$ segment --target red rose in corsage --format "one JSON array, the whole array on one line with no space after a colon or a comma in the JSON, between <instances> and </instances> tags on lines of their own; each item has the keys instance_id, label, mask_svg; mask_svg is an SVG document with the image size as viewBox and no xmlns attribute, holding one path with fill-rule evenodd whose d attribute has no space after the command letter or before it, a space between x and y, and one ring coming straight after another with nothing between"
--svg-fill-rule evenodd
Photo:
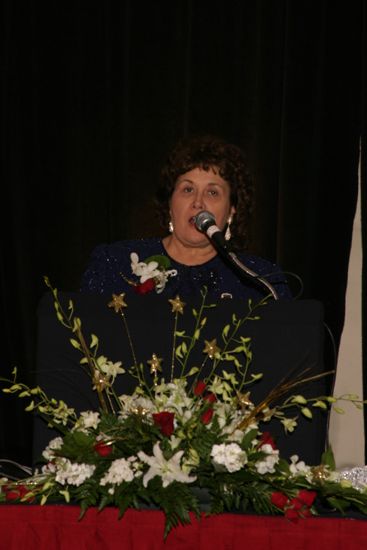
<instances>
[{"instance_id":1,"label":"red rose in corsage","mask_svg":"<svg viewBox=\"0 0 367 550\"><path fill-rule=\"evenodd\" d=\"M177 275L177 270L168 269L170 266L170 261L168 257L163 255L155 255L148 258L144 261L140 261L138 255L134 252L130 254L132 273L139 278L139 283L137 283L130 281L124 277L124 279L135 287L135 291L139 294L145 294L154 290L158 293L161 293L164 289L169 278Z\"/></svg>"},{"instance_id":2,"label":"red rose in corsage","mask_svg":"<svg viewBox=\"0 0 367 550\"><path fill-rule=\"evenodd\" d=\"M153 413L153 418L154 422L160 429L162 434L168 437L172 435L174 431L174 413L168 412L161 412L159 413Z\"/></svg>"},{"instance_id":3,"label":"red rose in corsage","mask_svg":"<svg viewBox=\"0 0 367 550\"><path fill-rule=\"evenodd\" d=\"M143 295L148 293L152 291L155 287L155 282L153 278L146 280L144 283L138 284L134 287L135 292L138 294Z\"/></svg>"}]
</instances>

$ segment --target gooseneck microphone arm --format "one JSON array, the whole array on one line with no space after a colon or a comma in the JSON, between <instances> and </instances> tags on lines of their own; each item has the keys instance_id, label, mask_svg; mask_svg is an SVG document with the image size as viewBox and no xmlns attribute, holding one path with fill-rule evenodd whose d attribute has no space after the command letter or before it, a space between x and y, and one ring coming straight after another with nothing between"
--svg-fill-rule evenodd
<instances>
[{"instance_id":1,"label":"gooseneck microphone arm","mask_svg":"<svg viewBox=\"0 0 367 550\"><path fill-rule=\"evenodd\" d=\"M242 263L234 252L229 250L227 241L224 238L222 231L217 227L214 215L206 211L202 211L194 217L196 228L207 235L209 239L213 242L216 248L221 255L226 258L239 269L241 273L265 286L275 300L279 300L279 296L273 286L265 279Z\"/></svg>"},{"instance_id":2,"label":"gooseneck microphone arm","mask_svg":"<svg viewBox=\"0 0 367 550\"><path fill-rule=\"evenodd\" d=\"M234 252L228 252L228 256L230 257L237 267L238 267L249 276L257 280L265 286L269 291L275 300L279 300L279 296L273 286L265 279L250 269L241 262L238 258Z\"/></svg>"}]
</instances>

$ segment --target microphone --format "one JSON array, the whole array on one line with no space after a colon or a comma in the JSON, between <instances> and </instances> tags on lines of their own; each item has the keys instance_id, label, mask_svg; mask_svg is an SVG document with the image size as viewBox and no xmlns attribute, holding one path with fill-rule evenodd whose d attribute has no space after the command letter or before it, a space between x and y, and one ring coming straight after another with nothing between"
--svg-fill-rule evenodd
<instances>
[{"instance_id":1,"label":"microphone","mask_svg":"<svg viewBox=\"0 0 367 550\"><path fill-rule=\"evenodd\" d=\"M221 252L224 248L224 252L228 253L228 246L226 241L222 232L216 224L215 218L213 214L207 211L200 211L194 218L195 226L200 232L205 233L208 237L216 246Z\"/></svg>"},{"instance_id":2,"label":"microphone","mask_svg":"<svg viewBox=\"0 0 367 550\"><path fill-rule=\"evenodd\" d=\"M220 254L239 270L240 274L253 280L257 283L263 286L268 290L275 300L279 299L278 295L273 286L264 278L246 266L240 261L235 253L229 249L229 245L225 239L223 233L217 225L214 215L207 211L200 211L194 218L194 222L196 227L200 232L205 233L214 244Z\"/></svg>"}]
</instances>

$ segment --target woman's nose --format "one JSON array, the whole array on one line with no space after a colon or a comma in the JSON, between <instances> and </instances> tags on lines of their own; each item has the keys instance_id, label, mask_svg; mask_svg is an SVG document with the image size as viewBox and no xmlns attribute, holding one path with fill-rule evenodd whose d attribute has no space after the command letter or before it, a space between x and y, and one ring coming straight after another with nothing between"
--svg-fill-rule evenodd
<instances>
[{"instance_id":1,"label":"woman's nose","mask_svg":"<svg viewBox=\"0 0 367 550\"><path fill-rule=\"evenodd\" d=\"M203 194L201 193L196 193L194 197L194 201L193 204L194 208L199 209L204 209L205 207Z\"/></svg>"}]
</instances>

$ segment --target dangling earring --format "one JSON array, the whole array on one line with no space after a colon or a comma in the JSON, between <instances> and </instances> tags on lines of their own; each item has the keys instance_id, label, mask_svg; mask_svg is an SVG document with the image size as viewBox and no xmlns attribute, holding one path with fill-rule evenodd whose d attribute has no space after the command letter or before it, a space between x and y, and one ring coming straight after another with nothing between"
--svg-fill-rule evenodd
<instances>
[{"instance_id":1,"label":"dangling earring","mask_svg":"<svg viewBox=\"0 0 367 550\"><path fill-rule=\"evenodd\" d=\"M229 241L231 238L231 233L230 226L232 222L232 218L231 217L228 219L227 226L224 237L226 241Z\"/></svg>"},{"instance_id":2,"label":"dangling earring","mask_svg":"<svg viewBox=\"0 0 367 550\"><path fill-rule=\"evenodd\" d=\"M170 221L168 225L169 232L172 233L173 233L174 228L173 225L172 221Z\"/></svg>"}]
</instances>

